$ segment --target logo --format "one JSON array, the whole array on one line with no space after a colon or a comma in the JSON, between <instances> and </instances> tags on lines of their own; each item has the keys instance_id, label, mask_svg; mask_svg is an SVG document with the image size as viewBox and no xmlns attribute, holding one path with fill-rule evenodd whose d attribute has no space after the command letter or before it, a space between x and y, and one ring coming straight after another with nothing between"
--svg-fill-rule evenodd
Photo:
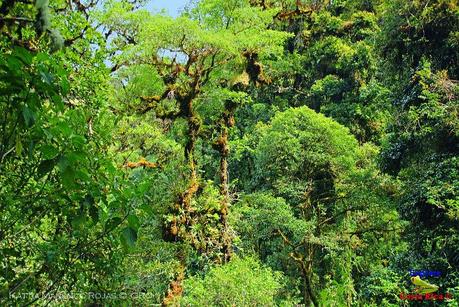
<instances>
[{"instance_id":1,"label":"logo","mask_svg":"<svg viewBox=\"0 0 459 307\"><path fill-rule=\"evenodd\" d=\"M441 294L435 293L440 288L436 285L430 283L425 280L421 279L420 275L412 276L411 274L413 271L411 270L410 272L412 284L415 286L414 293L400 293L399 298L403 300L412 300L410 301L419 300L419 301L426 300L434 300L441 301L449 299L452 299L452 295L449 293ZM428 272L422 275L436 276L436 277L440 276L439 271L432 271L436 273L429 274L433 272L427 271L422 272Z\"/></svg>"},{"instance_id":2,"label":"logo","mask_svg":"<svg viewBox=\"0 0 459 307\"><path fill-rule=\"evenodd\" d=\"M422 280L419 275L414 277L411 277L411 282L416 286L415 291L417 293L423 294L432 293L437 291L439 287L436 285L434 285Z\"/></svg>"}]
</instances>

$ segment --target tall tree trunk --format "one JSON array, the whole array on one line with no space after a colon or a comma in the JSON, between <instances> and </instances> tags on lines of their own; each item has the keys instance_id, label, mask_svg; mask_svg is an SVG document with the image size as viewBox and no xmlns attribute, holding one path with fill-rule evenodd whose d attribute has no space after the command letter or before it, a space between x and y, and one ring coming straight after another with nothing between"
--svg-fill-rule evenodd
<instances>
[{"instance_id":1,"label":"tall tree trunk","mask_svg":"<svg viewBox=\"0 0 459 307\"><path fill-rule=\"evenodd\" d=\"M182 195L181 200L181 205L184 209L188 209L190 205L192 199L199 187L196 165L196 161L194 153L196 142L201 125L198 117L195 113L193 109L193 99L189 98L186 102L186 111L188 126L188 136L187 142L185 146L185 159L186 159L191 172L188 188Z\"/></svg>"},{"instance_id":2,"label":"tall tree trunk","mask_svg":"<svg viewBox=\"0 0 459 307\"><path fill-rule=\"evenodd\" d=\"M230 204L229 185L228 163L229 153L229 128L234 127L234 111L236 107L236 104L229 100L225 102L225 110L220 121L220 135L215 145L220 154L220 166L219 170L220 188L220 193L222 197L222 201L220 219L222 226L222 243L223 261L227 263L230 259L232 254L232 240L227 219L228 212Z\"/></svg>"},{"instance_id":3,"label":"tall tree trunk","mask_svg":"<svg viewBox=\"0 0 459 307\"><path fill-rule=\"evenodd\" d=\"M312 272L310 263L308 262L307 264L304 260L300 263L303 280L304 285L303 288L303 292L304 302L306 306L310 306L311 301L314 307L319 307L318 301L313 292L311 284L312 284L311 279L311 272Z\"/></svg>"},{"instance_id":4,"label":"tall tree trunk","mask_svg":"<svg viewBox=\"0 0 459 307\"><path fill-rule=\"evenodd\" d=\"M181 101L182 113L184 114L188 124L187 139L184 151L185 158L191 172L187 188L180 196L173 209L177 215L172 223L168 225L165 232L168 239L172 241L177 241L186 238L186 233L180 233L180 225L191 226L191 202L199 188L199 184L197 172L197 165L194 153L196 143L200 128L200 121L193 109L193 100L191 96L187 96ZM180 262L180 266L176 276L170 283L165 298L163 299L162 306L166 306L177 305L177 301L182 294L183 290L182 284L185 276L186 262L183 249L178 249L177 254Z\"/></svg>"}]
</instances>

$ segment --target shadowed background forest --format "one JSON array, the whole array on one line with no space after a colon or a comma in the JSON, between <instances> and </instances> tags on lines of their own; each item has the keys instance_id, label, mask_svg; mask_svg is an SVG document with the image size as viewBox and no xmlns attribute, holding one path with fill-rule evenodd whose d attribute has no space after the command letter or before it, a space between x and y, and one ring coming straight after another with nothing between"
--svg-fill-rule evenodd
<instances>
[{"instance_id":1,"label":"shadowed background forest","mask_svg":"<svg viewBox=\"0 0 459 307\"><path fill-rule=\"evenodd\" d=\"M152 2L141 0L0 0L0 305L169 306L405 306L459 306L459 8L457 0L192 0L175 17L151 11ZM421 278L439 287L436 293L449 296L443 300L412 302L403 295L421 291L412 283L413 271L425 272Z\"/></svg>"}]
</instances>

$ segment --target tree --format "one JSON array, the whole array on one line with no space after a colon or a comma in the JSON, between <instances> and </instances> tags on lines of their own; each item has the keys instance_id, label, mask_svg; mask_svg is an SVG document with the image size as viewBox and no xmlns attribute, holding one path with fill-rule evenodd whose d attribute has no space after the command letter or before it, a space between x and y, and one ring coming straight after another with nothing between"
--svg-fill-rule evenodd
<instances>
[{"instance_id":1,"label":"tree","mask_svg":"<svg viewBox=\"0 0 459 307\"><path fill-rule=\"evenodd\" d=\"M260 194L256 193L245 198L236 214L236 229L241 233L245 247L257 251L274 269L286 272L292 279L292 286L301 288L303 302L307 305L320 305L319 292L326 292L324 299L339 301L343 304L350 305L354 295L353 267L356 263L352 260L357 254L367 257L368 253L364 246L366 242L374 240L374 236L383 235L394 242L400 230L392 196L388 179L381 176L375 169L375 165L364 161L372 155L368 147L359 148L355 139L346 128L305 106L276 114L269 125L260 127L261 136L255 151L255 167L252 185L254 191L267 191ZM304 284L296 285L299 277ZM341 285L332 291L334 285Z\"/></svg>"},{"instance_id":2,"label":"tree","mask_svg":"<svg viewBox=\"0 0 459 307\"><path fill-rule=\"evenodd\" d=\"M234 109L244 100L245 94L237 92L238 88L246 86L249 82L260 83L264 78L260 61L265 57L274 56L282 51L281 44L288 35L284 33L267 29L275 11L265 11L250 7L246 1L201 1L195 7L176 19L160 15L152 16L143 11L125 13L121 6L107 12L105 19L108 25L130 35L133 45L118 45L124 52L115 58L120 87L129 83L123 70L144 69L153 74L155 83L150 86L154 91L148 96L137 96L138 103L135 107L139 113L145 114L154 110L155 117L163 122L172 121L174 125L182 127L180 143L183 147L183 162L188 166L185 171L187 179L165 217L163 235L165 240L171 242L180 241L191 245L202 254L219 262L228 261L231 254L231 233L227 223L227 214L230 203L227 172L228 146L228 130L234 122ZM216 195L211 182L205 183L200 173L199 158L199 146L206 146L201 137L213 130L212 125L219 131L218 140L213 144L220 154L220 195ZM216 122L207 122L198 110L210 103L216 108ZM119 14L126 18L119 23Z\"/></svg>"}]
</instances>

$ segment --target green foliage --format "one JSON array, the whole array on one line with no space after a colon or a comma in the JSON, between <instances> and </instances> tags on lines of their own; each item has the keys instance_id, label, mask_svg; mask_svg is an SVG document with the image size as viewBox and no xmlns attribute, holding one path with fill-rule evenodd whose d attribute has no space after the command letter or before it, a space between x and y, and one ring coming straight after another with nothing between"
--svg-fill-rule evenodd
<instances>
[{"instance_id":1,"label":"green foliage","mask_svg":"<svg viewBox=\"0 0 459 307\"><path fill-rule=\"evenodd\" d=\"M361 281L366 284L362 288L362 297L367 301L370 306L399 306L403 303L399 298L399 293L405 293L410 290L404 288L403 276L398 276L397 273L384 266L380 266L375 268L374 267L372 274L366 277Z\"/></svg>"},{"instance_id":2,"label":"green foliage","mask_svg":"<svg viewBox=\"0 0 459 307\"><path fill-rule=\"evenodd\" d=\"M340 180L344 174L350 171L355 163L355 154L357 143L344 127L306 107L296 108L275 115L270 125L266 127L255 153L256 172L254 177L256 185L274 189L278 194L298 204L304 196L305 191L312 190L317 198L325 198L327 193L333 190L333 180Z\"/></svg>"},{"instance_id":3,"label":"green foliage","mask_svg":"<svg viewBox=\"0 0 459 307\"><path fill-rule=\"evenodd\" d=\"M0 1L0 259L0 305L78 305L291 306L409 306L410 302L400 299L400 293L414 293L409 270L439 270L442 276L427 280L439 286L438 293L454 295L444 305L457 306L459 274L459 123L458 119L459 93L459 8L456 0L341 0L329 1L193 0L177 18L144 10L146 0L74 1ZM426 306L441 302L417 302Z\"/></svg>"},{"instance_id":4,"label":"green foliage","mask_svg":"<svg viewBox=\"0 0 459 307\"><path fill-rule=\"evenodd\" d=\"M282 286L281 281L281 275L264 267L256 260L250 256L242 259L236 258L224 266L214 268L209 271L204 278L194 277L190 278L185 281L184 295L182 299L181 304L185 305L198 306L204 305L209 306L275 306L276 296Z\"/></svg>"},{"instance_id":5,"label":"green foliage","mask_svg":"<svg viewBox=\"0 0 459 307\"><path fill-rule=\"evenodd\" d=\"M385 21L383 27L381 47L386 63L396 71L403 72L405 70L399 70L399 66L416 68L424 56L433 61L435 69L448 69L451 75L458 76L457 64L458 60L457 39L457 29L459 24L459 20L457 16L458 6L457 2L445 0L427 1L422 0L416 1L410 1L393 0L389 1L385 1L383 5L384 10L383 17Z\"/></svg>"},{"instance_id":6,"label":"green foliage","mask_svg":"<svg viewBox=\"0 0 459 307\"><path fill-rule=\"evenodd\" d=\"M390 103L387 89L376 76L378 61L375 52L375 38L380 31L378 15L373 11L373 4L365 0L366 5L349 1L334 1L327 6L319 2L304 5L304 13L292 22L286 29L295 33L295 38L287 46L289 53L280 61L275 62L279 66L273 79L274 86L259 95L277 105L283 110L287 107L306 105L319 112L323 113L349 128L361 143L369 141L378 143L389 120ZM372 9L357 9L359 5L372 7Z\"/></svg>"},{"instance_id":7,"label":"green foliage","mask_svg":"<svg viewBox=\"0 0 459 307\"><path fill-rule=\"evenodd\" d=\"M0 301L5 304L46 304L50 302L49 296L61 291L70 292L76 289L83 292L100 289L112 283L111 277L117 271L121 254L118 250L119 242L118 237L128 233L128 243L133 243L137 230L130 225L124 233L117 229L122 225L126 226L132 200L128 185L121 182L122 174L114 165L111 153L107 151L105 130L113 119L103 106L104 92L93 95L93 90L105 85L104 80L95 78L88 83L82 82L85 76L65 65L70 59L64 53L50 54L49 50L56 48L51 44L47 50L47 37L42 35L39 31L50 31L56 34L49 20L51 12L47 1L37 2L40 25L35 38L31 27L19 29L12 23L1 29L3 33L14 35L2 41L0 61L0 108L1 114L0 173L1 241L0 248L2 273L0 277L1 293ZM26 6L9 7L7 2L2 2L2 10L17 14L25 20L34 12ZM104 75L103 68L96 70L92 67L93 77ZM24 34L30 29L30 37ZM78 66L79 62L73 62L72 66Z\"/></svg>"},{"instance_id":8,"label":"green foliage","mask_svg":"<svg viewBox=\"0 0 459 307\"><path fill-rule=\"evenodd\" d=\"M397 111L384 144L381 159L381 164L384 170L396 176L401 180L403 192L399 204L399 212L410 223L404 236L410 243L411 247L392 263L398 268L412 267L434 267L445 273L436 281L441 291L446 292L457 283L456 269L452 269L457 266L457 193L459 187L457 182L458 124L457 110L458 104L457 68L457 48L452 47L458 22L457 5L454 1L413 2L389 1L384 4L387 23L383 32L381 48L385 60L390 63L385 71L393 75L396 66L398 78L386 81L393 88ZM458 299L453 299L449 304L456 305ZM395 9L397 14L393 15Z\"/></svg>"},{"instance_id":9,"label":"green foliage","mask_svg":"<svg viewBox=\"0 0 459 307\"><path fill-rule=\"evenodd\" d=\"M266 192L247 195L234 209L234 215L231 220L240 236L239 246L243 252L255 252L274 269L284 271L288 277L289 286L303 295L304 301L315 300L325 305L339 302L348 304L357 293L353 286L361 287L358 280L354 286L353 279L362 274L372 274L373 268L367 264L378 262L381 258L389 256L387 248L397 245L398 234L403 228L399 223L393 197L398 191L391 179L378 173L374 161L377 151L374 146L368 145L359 148L355 139L346 128L306 107L302 107L275 114L270 124L259 126L258 140L254 147L255 167L251 190ZM311 285L313 292L298 281Z\"/></svg>"}]
</instances>

